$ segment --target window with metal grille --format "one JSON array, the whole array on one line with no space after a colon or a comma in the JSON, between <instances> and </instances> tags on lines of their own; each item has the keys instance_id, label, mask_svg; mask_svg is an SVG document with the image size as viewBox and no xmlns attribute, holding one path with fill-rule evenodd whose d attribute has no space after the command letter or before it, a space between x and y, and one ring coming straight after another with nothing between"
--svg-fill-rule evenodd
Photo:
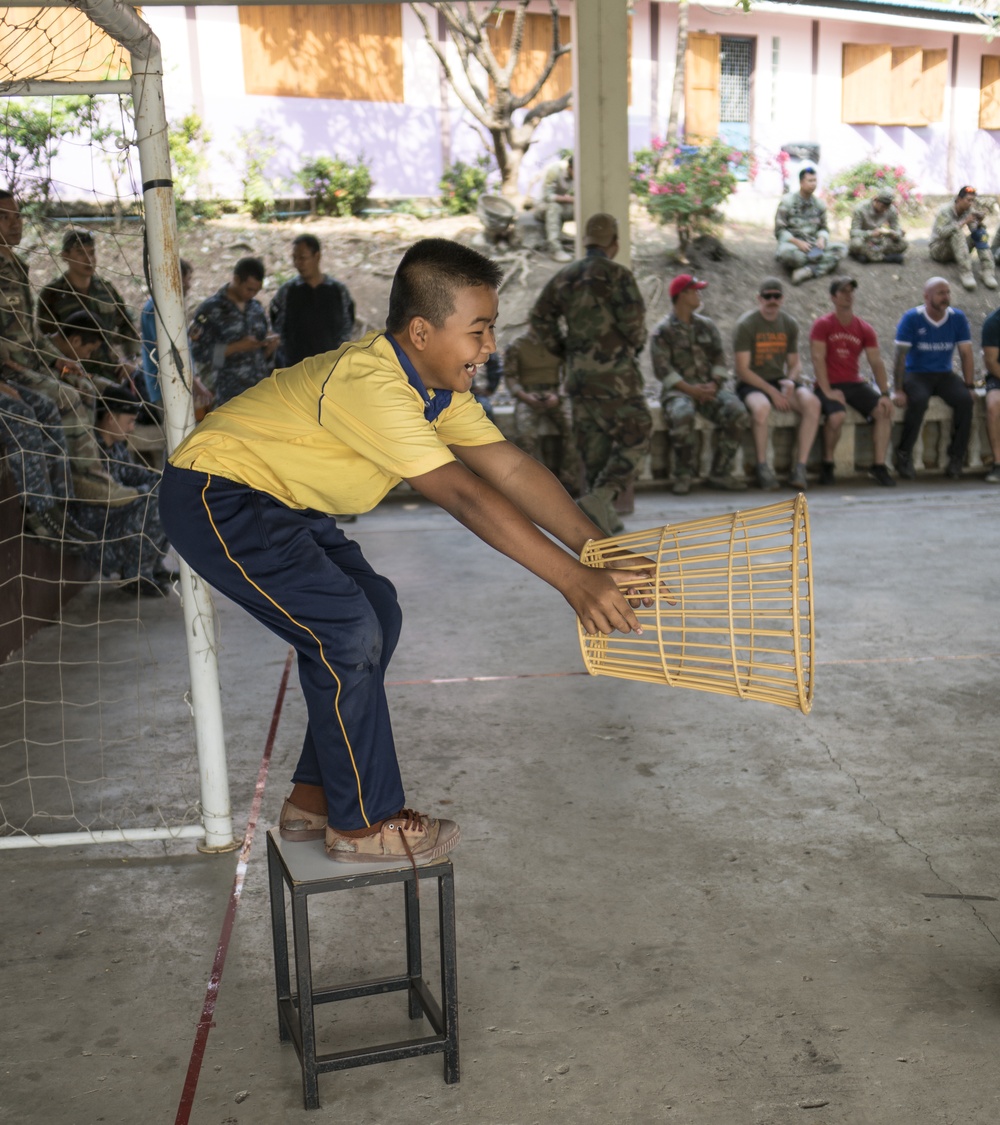
<instances>
[{"instance_id":1,"label":"window with metal grille","mask_svg":"<svg viewBox=\"0 0 1000 1125\"><path fill-rule=\"evenodd\" d=\"M750 123L750 82L753 65L753 39L724 36L721 39L720 122Z\"/></svg>"}]
</instances>

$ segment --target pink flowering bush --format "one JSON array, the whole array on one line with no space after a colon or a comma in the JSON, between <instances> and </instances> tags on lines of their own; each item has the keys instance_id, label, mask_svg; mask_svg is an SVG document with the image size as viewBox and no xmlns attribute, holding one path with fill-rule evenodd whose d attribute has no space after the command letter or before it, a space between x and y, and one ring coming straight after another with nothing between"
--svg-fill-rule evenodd
<instances>
[{"instance_id":1,"label":"pink flowering bush","mask_svg":"<svg viewBox=\"0 0 1000 1125\"><path fill-rule=\"evenodd\" d=\"M822 192L829 210L837 218L849 215L859 203L871 198L881 189L890 188L896 193L896 205L901 213L916 213L920 208L922 197L913 181L909 179L903 166L876 162L869 159L852 166L838 173L828 181Z\"/></svg>"},{"instance_id":2,"label":"pink flowering bush","mask_svg":"<svg viewBox=\"0 0 1000 1125\"><path fill-rule=\"evenodd\" d=\"M669 149L658 139L654 139L650 148L637 151L630 166L632 190L642 200L650 214L661 223L676 224L681 254L695 235L712 229L721 219L720 206L735 189L737 182L736 172L749 167L749 155L716 140L703 147L682 146Z\"/></svg>"}]
</instances>

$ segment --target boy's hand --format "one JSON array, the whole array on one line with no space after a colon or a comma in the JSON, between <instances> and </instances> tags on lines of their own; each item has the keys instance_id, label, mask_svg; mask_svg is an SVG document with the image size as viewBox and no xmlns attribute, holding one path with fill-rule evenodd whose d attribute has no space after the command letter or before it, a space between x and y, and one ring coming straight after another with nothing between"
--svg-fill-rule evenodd
<instances>
[{"instance_id":1,"label":"boy's hand","mask_svg":"<svg viewBox=\"0 0 1000 1125\"><path fill-rule=\"evenodd\" d=\"M580 565L579 571L570 587L561 591L579 618L586 633L607 635L616 631L641 635L642 629L627 597L619 587L617 578L605 569Z\"/></svg>"},{"instance_id":2,"label":"boy's hand","mask_svg":"<svg viewBox=\"0 0 1000 1125\"><path fill-rule=\"evenodd\" d=\"M605 567L610 570L615 581L624 592L631 607L636 608L641 605L649 609L654 604L656 593L656 564L649 558L637 555L625 554L620 557L605 559ZM659 585L660 596L670 605L678 604L665 582L661 581Z\"/></svg>"}]
</instances>

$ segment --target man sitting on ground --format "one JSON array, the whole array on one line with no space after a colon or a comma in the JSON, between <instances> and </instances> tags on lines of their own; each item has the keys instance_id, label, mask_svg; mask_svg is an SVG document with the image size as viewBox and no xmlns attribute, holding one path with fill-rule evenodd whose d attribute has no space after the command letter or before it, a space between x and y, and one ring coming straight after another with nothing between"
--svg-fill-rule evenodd
<instances>
[{"instance_id":1,"label":"man sitting on ground","mask_svg":"<svg viewBox=\"0 0 1000 1125\"><path fill-rule=\"evenodd\" d=\"M902 264L907 247L906 237L901 228L898 211L895 205L895 192L890 188L883 188L871 199L858 204L853 213L848 251L851 257L862 263L884 263Z\"/></svg>"},{"instance_id":2,"label":"man sitting on ground","mask_svg":"<svg viewBox=\"0 0 1000 1125\"><path fill-rule=\"evenodd\" d=\"M874 461L869 473L879 486L892 487L896 484L884 463L891 435L893 416L893 403L875 332L867 322L854 314L853 303L857 282L847 275L832 278L830 290L834 311L815 320L810 333L811 351L817 391L825 421L823 432L823 458L819 479L821 486L834 483L834 453L841 436L848 404L873 424L873 443ZM860 376L859 361L862 351L866 357L879 390Z\"/></svg>"},{"instance_id":3,"label":"man sitting on ground","mask_svg":"<svg viewBox=\"0 0 1000 1125\"><path fill-rule=\"evenodd\" d=\"M953 202L944 204L936 214L930 238L929 253L934 261L943 263L954 262L959 266L961 284L970 291L977 287L972 265L978 257L982 282L987 289L997 289L994 259L987 230L983 224L984 212L977 205L977 193L975 188L967 185L960 189Z\"/></svg>"}]
</instances>

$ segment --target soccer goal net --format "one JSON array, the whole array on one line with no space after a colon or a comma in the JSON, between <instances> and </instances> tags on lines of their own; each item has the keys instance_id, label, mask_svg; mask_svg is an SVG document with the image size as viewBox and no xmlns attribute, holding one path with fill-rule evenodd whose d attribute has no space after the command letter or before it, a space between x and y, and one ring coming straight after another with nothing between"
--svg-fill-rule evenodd
<instances>
[{"instance_id":1,"label":"soccer goal net","mask_svg":"<svg viewBox=\"0 0 1000 1125\"><path fill-rule=\"evenodd\" d=\"M209 591L169 550L157 522L155 490L162 461L194 422L159 42L134 9L118 0L81 0L79 4L0 8L0 505L0 847L179 838L203 839L207 851L233 845L215 653L215 618ZM143 367L143 346L156 358L155 379Z\"/></svg>"}]
</instances>

